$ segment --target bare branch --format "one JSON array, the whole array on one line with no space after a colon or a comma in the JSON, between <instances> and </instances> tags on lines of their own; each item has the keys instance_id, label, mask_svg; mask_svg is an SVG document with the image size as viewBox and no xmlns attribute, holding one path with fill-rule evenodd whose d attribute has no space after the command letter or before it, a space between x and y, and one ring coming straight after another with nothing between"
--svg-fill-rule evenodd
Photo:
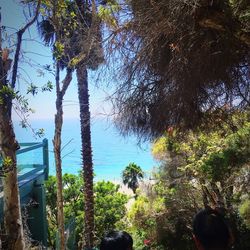
<instances>
[{"instance_id":1,"label":"bare branch","mask_svg":"<svg viewBox=\"0 0 250 250\"><path fill-rule=\"evenodd\" d=\"M62 82L63 85L62 86L61 92L62 98L64 96L67 89L72 79L72 74L73 70L68 68L67 71L67 73L63 81Z\"/></svg>"},{"instance_id":2,"label":"bare branch","mask_svg":"<svg viewBox=\"0 0 250 250\"><path fill-rule=\"evenodd\" d=\"M18 64L19 62L19 58L21 47L22 41L22 37L25 31L35 22L38 17L40 8L41 0L38 0L38 1L34 17L22 28L17 32L17 42L15 54L14 59L13 67L12 78L11 86L14 90L15 87L17 75Z\"/></svg>"}]
</instances>

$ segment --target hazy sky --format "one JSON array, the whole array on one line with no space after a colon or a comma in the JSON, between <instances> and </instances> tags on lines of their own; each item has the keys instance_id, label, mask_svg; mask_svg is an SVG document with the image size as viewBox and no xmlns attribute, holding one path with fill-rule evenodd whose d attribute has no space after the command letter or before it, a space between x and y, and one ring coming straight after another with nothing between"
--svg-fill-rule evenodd
<instances>
[{"instance_id":1,"label":"hazy sky","mask_svg":"<svg viewBox=\"0 0 250 250\"><path fill-rule=\"evenodd\" d=\"M19 66L19 76L17 86L17 88L21 93L25 93L28 85L32 83L38 86L43 86L49 79L53 84L55 81L53 76L46 72L42 77L40 71L44 65L48 64L52 65L53 63L51 56L51 49L43 45L36 30L36 26L35 23L25 35L25 41L23 41L21 62ZM15 41L15 33L18 28L22 27L25 22L25 13L22 7L18 4L19 0L0 0L0 5L2 9L2 23L6 28L6 32L10 38L9 43L13 45ZM55 91L45 93L40 93L34 97L32 95L28 95L30 107L36 111L35 113L30 115L30 119L37 119L54 118L55 110ZM102 113L108 113L110 109L110 104L104 101L107 96L107 88L104 87L100 88L96 88L97 76L101 72L100 71L94 72L89 71L89 82L90 96L91 112L92 116L98 116ZM79 117L77 89L77 84L75 74L74 77L64 99L64 112L65 118L72 118ZM17 113L13 115L15 120L18 119ZM27 9L26 11L26 17L28 14ZM111 92L109 89L109 95Z\"/></svg>"}]
</instances>

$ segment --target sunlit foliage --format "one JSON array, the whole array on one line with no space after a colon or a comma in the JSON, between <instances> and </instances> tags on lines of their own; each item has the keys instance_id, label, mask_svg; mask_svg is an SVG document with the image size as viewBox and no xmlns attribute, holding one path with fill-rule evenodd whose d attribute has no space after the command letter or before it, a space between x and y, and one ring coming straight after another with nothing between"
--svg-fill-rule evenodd
<instances>
[{"instance_id":1,"label":"sunlit foliage","mask_svg":"<svg viewBox=\"0 0 250 250\"><path fill-rule=\"evenodd\" d=\"M97 246L100 239L104 234L106 232L116 228L116 224L121 222L126 213L126 209L125 205L129 199L126 195L119 192L119 186L110 182L101 181L103 182L97 182L94 187L95 201L95 241ZM71 234L75 234L75 245L81 246L82 235L84 224L84 214L83 210L84 202L82 177L80 175L64 174L63 177L63 190L64 202L65 222L66 226L74 218L76 222L75 232L70 232ZM46 184L47 211L48 211L47 217L49 228L48 242L49 246L54 247L56 246L56 235L58 230L56 220L57 211L56 202L56 176L50 176Z\"/></svg>"}]
</instances>

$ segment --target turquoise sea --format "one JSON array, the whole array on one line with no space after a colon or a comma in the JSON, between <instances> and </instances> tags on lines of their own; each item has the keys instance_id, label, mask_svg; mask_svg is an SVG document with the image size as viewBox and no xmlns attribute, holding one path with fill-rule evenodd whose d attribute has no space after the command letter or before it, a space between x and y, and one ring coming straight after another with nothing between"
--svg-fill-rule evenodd
<instances>
[{"instance_id":1,"label":"turquoise sea","mask_svg":"<svg viewBox=\"0 0 250 250\"><path fill-rule=\"evenodd\" d=\"M93 156L95 180L106 180L117 181L121 180L121 174L124 168L131 162L138 164L145 172L148 177L151 171L156 164L151 155L150 143L145 143L138 145L138 141L135 136L122 137L112 123L106 119L98 118L94 118L91 123L92 141ZM77 174L81 168L80 139L80 123L78 119L65 119L64 122L62 134L62 143L63 148L62 153L63 173L70 173ZM54 132L54 120L37 120L30 122L32 128L35 129L43 128L45 130L45 134L44 138L47 138L49 142L49 149L50 175L55 175L55 167L52 144L52 140ZM22 128L21 128L16 121L14 124L16 136L19 142L31 142L42 141L43 138L35 138L31 130ZM27 153L18 156L18 161L21 165L29 162L38 163L41 161L41 153L37 152L33 152L31 153Z\"/></svg>"}]
</instances>

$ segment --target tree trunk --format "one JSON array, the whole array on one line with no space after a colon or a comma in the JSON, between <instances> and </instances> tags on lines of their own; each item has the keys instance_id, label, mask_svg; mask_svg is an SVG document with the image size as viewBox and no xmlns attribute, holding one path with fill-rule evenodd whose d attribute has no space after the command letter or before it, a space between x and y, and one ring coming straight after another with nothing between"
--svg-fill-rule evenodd
<instances>
[{"instance_id":1,"label":"tree trunk","mask_svg":"<svg viewBox=\"0 0 250 250\"><path fill-rule=\"evenodd\" d=\"M5 176L3 179L4 205L4 217L5 231L7 236L5 249L12 250L18 250L25 249L25 245L23 235L23 231L21 213L19 192L17 176L16 151L18 148L18 144L15 138L11 120L10 119L8 110L6 110L7 105L2 104L0 107L0 134L1 156L3 160L3 166L2 166Z\"/></svg>"},{"instance_id":2,"label":"tree trunk","mask_svg":"<svg viewBox=\"0 0 250 250\"><path fill-rule=\"evenodd\" d=\"M24 249L25 245L23 237L23 231L21 213L19 192L17 176L16 151L19 146L15 139L15 135L13 129L11 118L9 114L9 104L12 97L8 95L7 96L2 93L0 96L0 152L3 163L2 166L2 170L4 174L3 183L3 189L4 195L3 199L4 203L4 221L6 234L7 236L5 249ZM4 69L4 62L1 56L0 61L0 78L2 79L0 83L0 91L4 92L3 87L7 87L8 88L6 76L7 73Z\"/></svg>"},{"instance_id":3,"label":"tree trunk","mask_svg":"<svg viewBox=\"0 0 250 250\"><path fill-rule=\"evenodd\" d=\"M10 67L11 61L8 57L4 58L2 48L1 19L1 12L0 14L0 52L1 50L0 59L0 92L1 90L0 97L0 155L3 162L2 166L2 170L4 174L3 183L3 189L4 197L3 195L4 209L4 218L5 230L7 237L6 242L5 249L12 250L20 250L25 249L25 246L21 214L20 201L17 174L16 155L16 151L19 146L15 138L12 122L10 115L9 104L12 100L13 97L9 94L6 94L3 88L9 89L7 82L7 74Z\"/></svg>"},{"instance_id":4,"label":"tree trunk","mask_svg":"<svg viewBox=\"0 0 250 250\"><path fill-rule=\"evenodd\" d=\"M57 65L56 74L56 85L57 91L56 89L57 94L56 103L55 127L55 131L53 143L54 148L55 162L56 166L57 188L57 222L59 234L59 241L60 249L63 250L65 249L64 221L63 200L63 196L62 192L63 188L62 179L62 172L61 151L61 135L63 120L62 98L62 96L59 87L59 68Z\"/></svg>"},{"instance_id":5,"label":"tree trunk","mask_svg":"<svg viewBox=\"0 0 250 250\"><path fill-rule=\"evenodd\" d=\"M90 121L89 100L88 87L87 68L83 63L78 65L77 70L78 89L78 93L80 109L80 119L82 147L83 172L84 184L84 195L85 201L84 206L84 249L93 249L94 227L94 208L93 185L93 170L92 153L91 140Z\"/></svg>"},{"instance_id":6,"label":"tree trunk","mask_svg":"<svg viewBox=\"0 0 250 250\"><path fill-rule=\"evenodd\" d=\"M66 249L64 221L63 198L63 193L62 172L61 148L61 136L63 121L63 110L62 103L64 95L71 81L72 77L72 70L68 69L67 74L63 82L63 86L61 91L60 89L59 68L58 64L57 63L56 76L56 95L57 93L56 103L55 127L54 141L53 139L55 160L56 166L57 188L57 221L59 233L60 246L60 250L62 250Z\"/></svg>"}]
</instances>

